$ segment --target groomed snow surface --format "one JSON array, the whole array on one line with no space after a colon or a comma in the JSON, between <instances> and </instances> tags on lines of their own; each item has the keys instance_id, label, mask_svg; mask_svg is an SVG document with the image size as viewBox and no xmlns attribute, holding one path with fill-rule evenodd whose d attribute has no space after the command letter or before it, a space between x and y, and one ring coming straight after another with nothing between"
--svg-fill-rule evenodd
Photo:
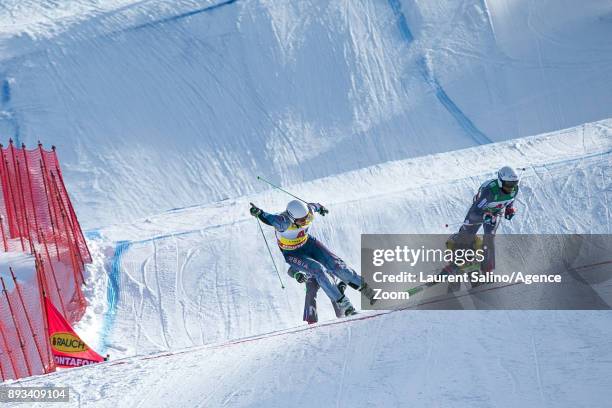
<instances>
[{"instance_id":1,"label":"groomed snow surface","mask_svg":"<svg viewBox=\"0 0 612 408\"><path fill-rule=\"evenodd\" d=\"M333 320L331 307L321 295L321 323L311 329L300 322L304 290L295 282L289 282L281 291L254 221L247 213L249 200L274 210L285 202L282 193L271 192L165 213L129 224L100 229L92 243L98 254L113 254L102 267L113 283L94 282L103 270L93 271L94 292L104 296L94 299L90 311L106 309L105 314L89 313L82 329L101 341L115 361L19 382L24 385L69 385L82 402L103 406L311 406L492 406L602 406L609 394L608 379L612 369L608 340L612 332L612 317L609 312L523 311L424 312L407 310L388 313L365 312L350 320ZM314 232L353 265L359 266L359 234L377 232L449 232L443 224L461 219L473 191L490 174L480 162L468 160L475 156L491 156L514 163L525 168L517 218L501 226L503 233L566 232L610 234L611 228L609 209L611 186L612 121L604 121L550 134L386 164L290 187L316 200L326 196L331 215L318 221ZM119 236L127 240L103 250ZM281 256L276 254L276 263L282 265ZM105 293L99 285L113 288ZM351 292L355 304L360 299Z\"/></svg>"},{"instance_id":2,"label":"groomed snow surface","mask_svg":"<svg viewBox=\"0 0 612 408\"><path fill-rule=\"evenodd\" d=\"M359 271L361 233L452 233L458 227L478 186L504 164L524 168L516 218L501 225L499 233L612 233L612 142L612 6L605 2L495 1L418 2L409 0L313 1L80 0L64 4L29 0L3 2L0 17L1 102L0 130L31 147L38 139L57 145L66 180L93 254L86 291L90 306L77 328L87 343L112 356L110 362L17 381L21 385L70 386L71 406L132 407L248 406L583 407L607 406L612 397L608 379L612 377L612 316L610 312L526 311L365 311L350 319L336 320L324 293L319 294L320 323L311 327L302 322L304 287L288 279L280 252L271 247L287 289L281 289L255 220L247 214L250 201L271 212L282 210L289 197L256 180L259 174L308 199L328 206L330 215L317 218L313 233ZM360 303L356 291L348 292L354 304ZM272 230L264 230L273 245Z\"/></svg>"},{"instance_id":3,"label":"groomed snow surface","mask_svg":"<svg viewBox=\"0 0 612 408\"><path fill-rule=\"evenodd\" d=\"M255 174L290 185L381 163L539 134L612 117L612 23L612 6L607 1L537 0L495 1L333 0L214 0L71 0L9 0L0 6L0 133L32 147L38 141L57 146L65 177L85 229L131 220L173 208L208 203L265 190Z\"/></svg>"}]
</instances>

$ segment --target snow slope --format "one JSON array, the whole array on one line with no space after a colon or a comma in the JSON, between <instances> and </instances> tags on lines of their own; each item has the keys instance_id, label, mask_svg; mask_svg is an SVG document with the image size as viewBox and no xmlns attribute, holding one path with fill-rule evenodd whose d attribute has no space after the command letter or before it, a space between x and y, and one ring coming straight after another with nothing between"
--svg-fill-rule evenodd
<instances>
[{"instance_id":1,"label":"snow slope","mask_svg":"<svg viewBox=\"0 0 612 408\"><path fill-rule=\"evenodd\" d=\"M108 227L98 231L95 241L99 256L107 255L106 272L110 278L110 291L96 290L100 297L93 304L98 313L83 325L94 327L91 339L101 339L101 347L116 357L183 348L257 334L266 331L290 327L301 322L303 289L291 281L282 291L256 224L248 214L248 202L254 202L270 211L281 211L288 197L276 190L206 205L167 212L132 223ZM388 163L289 187L307 199L324 203L332 211L329 217L319 217L314 233L359 271L361 233L452 233L458 226L444 226L461 222L474 192L487 177L493 177L492 171L506 163L525 168L517 206L520 216L501 227L500 233L610 233L612 229L610 210L612 183L610 154L612 150L612 121L606 120L549 134L447 153ZM283 257L274 247L273 232L265 229L284 280L288 281ZM325 296L321 294L322 318L329 319L334 315ZM485 164L470 158L483 156L492 158ZM103 307L107 309L103 319L100 311ZM351 293L355 304L360 298Z\"/></svg>"},{"instance_id":2,"label":"snow slope","mask_svg":"<svg viewBox=\"0 0 612 408\"><path fill-rule=\"evenodd\" d=\"M285 277L282 257L273 251L287 287L282 291L254 220L246 212L251 201L270 211L281 211L288 197L255 180L259 174L310 200L324 203L332 213L318 220L313 232L358 270L360 233L451 233L458 226L477 187L505 163L524 168L517 218L501 226L500 233L611 233L612 149L611 91L612 5L605 2L528 1L457 1L441 3L406 0L317 1L76 0L72 1L3 1L0 10L0 133L31 145L39 139L58 145L65 176L94 256L86 294L92 305L78 328L85 341L111 354L111 362L18 381L21 385L68 385L73 393L72 406L327 406L404 405L449 407L604 406L609 400L611 314L607 312L366 312L354 319L335 321L324 294L319 295L321 324L309 329L301 322L303 287Z\"/></svg>"},{"instance_id":3,"label":"snow slope","mask_svg":"<svg viewBox=\"0 0 612 408\"><path fill-rule=\"evenodd\" d=\"M317 179L371 165L560 129L612 116L611 52L612 4L589 0L576 7L570 1L489 1L418 2L410 0L306 1L86 0L59 2L49 0L3 1L0 16L1 103L0 133L32 146L38 139L58 146L68 184L85 228L130 220L168 209L236 197L265 189L253 178L254 172L287 184Z\"/></svg>"},{"instance_id":4,"label":"snow slope","mask_svg":"<svg viewBox=\"0 0 612 408\"><path fill-rule=\"evenodd\" d=\"M321 406L325 407L400 406L471 408L488 407L605 407L610 396L608 381L612 368L609 356L609 339L612 334L612 315L608 312L415 312L405 311L354 321L343 321L339 324L292 330L245 341L207 346L180 353L156 355L76 369L39 378L21 381L22 385L62 385L71 387L72 403L64 406L127 407L218 407L222 406L247 407Z\"/></svg>"},{"instance_id":5,"label":"snow slope","mask_svg":"<svg viewBox=\"0 0 612 408\"><path fill-rule=\"evenodd\" d=\"M4 281L9 292L13 291L15 287L9 269L11 267L18 281L18 283L31 282L36 280L36 275L34 263L34 257L30 255L18 252L4 252L0 254L0 276Z\"/></svg>"},{"instance_id":6,"label":"snow slope","mask_svg":"<svg viewBox=\"0 0 612 408\"><path fill-rule=\"evenodd\" d=\"M322 323L311 329L301 323L303 291L296 282L287 282L285 290L280 290L255 223L247 212L249 200L277 210L287 199L281 192L269 191L252 196L168 212L126 225L116 225L97 231L92 241L98 257L108 256L106 264L98 259L96 265L109 274L107 297L93 299L92 310L107 307L103 320L91 312L80 328L93 338L102 338L113 360L105 364L19 381L23 385L69 385L83 406L271 406L330 406L401 405L466 407L565 406L602 406L610 395L607 380L612 371L607 344L612 331L610 312L517 311L431 312L406 310L388 313L365 312L352 320L331 320L331 307L321 294ZM318 219L315 233L351 264L359 268L359 234L367 232L418 232L449 233L443 224L461 220L474 190L503 162L525 168L516 219L502 225L500 233L611 233L609 206L612 190L612 121L607 120L538 136L378 165L291 187L305 196L329 204L330 216ZM467 158L485 155L493 158L487 165ZM123 241L108 247L119 236Z\"/></svg>"}]
</instances>

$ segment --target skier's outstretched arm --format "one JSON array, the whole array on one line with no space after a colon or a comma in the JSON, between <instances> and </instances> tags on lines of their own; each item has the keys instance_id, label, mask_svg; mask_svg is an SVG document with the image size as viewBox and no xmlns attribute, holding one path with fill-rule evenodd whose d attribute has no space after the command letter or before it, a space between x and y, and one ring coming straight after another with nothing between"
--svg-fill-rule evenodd
<instances>
[{"instance_id":1,"label":"skier's outstretched arm","mask_svg":"<svg viewBox=\"0 0 612 408\"><path fill-rule=\"evenodd\" d=\"M286 215L282 214L274 214L268 213L259 208L252 203L251 203L250 214L256 217L265 224L273 227L277 230L282 232L289 228L291 224L291 220Z\"/></svg>"}]
</instances>

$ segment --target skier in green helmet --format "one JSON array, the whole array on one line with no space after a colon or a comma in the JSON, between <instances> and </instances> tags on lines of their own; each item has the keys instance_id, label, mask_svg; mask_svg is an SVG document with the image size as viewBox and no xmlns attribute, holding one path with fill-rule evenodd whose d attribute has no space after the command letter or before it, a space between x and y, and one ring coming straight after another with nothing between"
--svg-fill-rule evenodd
<instances>
[{"instance_id":1,"label":"skier in green helmet","mask_svg":"<svg viewBox=\"0 0 612 408\"><path fill-rule=\"evenodd\" d=\"M511 220L516 213L514 202L519 190L519 176L511 166L504 166L498 171L496 179L489 180L482 184L474 197L473 202L458 233L450 238L455 241L473 242L481 226L483 226L484 236L485 259L482 264L481 272L491 272L495 267L495 259L494 236L502 216L507 220Z\"/></svg>"}]
</instances>

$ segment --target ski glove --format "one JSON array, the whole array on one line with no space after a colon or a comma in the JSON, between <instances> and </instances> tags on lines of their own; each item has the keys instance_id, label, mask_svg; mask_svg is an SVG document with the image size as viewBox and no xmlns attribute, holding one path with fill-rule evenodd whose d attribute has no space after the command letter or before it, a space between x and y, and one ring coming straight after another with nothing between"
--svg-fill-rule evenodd
<instances>
[{"instance_id":1,"label":"ski glove","mask_svg":"<svg viewBox=\"0 0 612 408\"><path fill-rule=\"evenodd\" d=\"M329 210L323 206L324 205L319 204L319 210L318 212L323 216L324 216L329 213Z\"/></svg>"},{"instance_id":2,"label":"ski glove","mask_svg":"<svg viewBox=\"0 0 612 408\"><path fill-rule=\"evenodd\" d=\"M512 207L506 207L504 216L506 220L511 220L514 216L516 212L514 208Z\"/></svg>"},{"instance_id":3,"label":"ski glove","mask_svg":"<svg viewBox=\"0 0 612 408\"><path fill-rule=\"evenodd\" d=\"M251 207L250 210L250 214L255 217L259 217L262 213L263 211L257 207L252 203L250 203Z\"/></svg>"},{"instance_id":4,"label":"ski glove","mask_svg":"<svg viewBox=\"0 0 612 408\"><path fill-rule=\"evenodd\" d=\"M293 275L293 276L297 281L298 283L302 283L306 281L306 276L303 272L299 271L296 271Z\"/></svg>"}]
</instances>

